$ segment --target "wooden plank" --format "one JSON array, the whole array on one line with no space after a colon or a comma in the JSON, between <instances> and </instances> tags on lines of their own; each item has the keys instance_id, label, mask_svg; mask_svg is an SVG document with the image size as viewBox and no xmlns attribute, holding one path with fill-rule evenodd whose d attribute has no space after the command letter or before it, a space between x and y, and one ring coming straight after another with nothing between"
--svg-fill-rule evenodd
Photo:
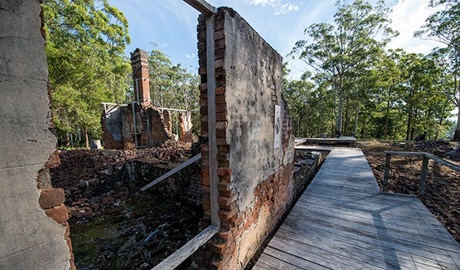
<instances>
[{"instance_id":1,"label":"wooden plank","mask_svg":"<svg viewBox=\"0 0 460 270\"><path fill-rule=\"evenodd\" d=\"M198 11L203 14L207 16L211 16L212 15L216 12L216 8L204 0L185 0L183 1L187 3L190 5Z\"/></svg>"},{"instance_id":2,"label":"wooden plank","mask_svg":"<svg viewBox=\"0 0 460 270\"><path fill-rule=\"evenodd\" d=\"M421 152L416 152L398 151L384 151L385 154L396 155L409 156L418 157L422 157L427 153Z\"/></svg>"},{"instance_id":3,"label":"wooden plank","mask_svg":"<svg viewBox=\"0 0 460 270\"><path fill-rule=\"evenodd\" d=\"M358 261L353 258L333 253L329 250L320 248L317 244L313 245L309 245L290 239L286 239L277 235L269 242L269 247L281 250L285 253L291 254L293 256L303 258L304 260L318 264L326 268L335 269L342 269L367 270L372 268L377 269L385 269L384 267L374 266L362 261Z\"/></svg>"},{"instance_id":4,"label":"wooden plank","mask_svg":"<svg viewBox=\"0 0 460 270\"><path fill-rule=\"evenodd\" d=\"M400 265L399 261L411 261L432 267L439 267L439 263L433 255L431 259L412 256L406 252L403 252L386 247L381 247L374 242L372 243L362 243L349 238L344 237L339 234L325 232L321 230L317 231L308 227L309 233L305 235L304 231L291 230L285 227L281 227L278 235L284 235L287 237L306 244L321 246L332 253L341 253L346 256L353 256L356 260L368 262L377 265L384 261L385 265L394 267ZM403 262L403 264L408 264L408 262Z\"/></svg>"},{"instance_id":5,"label":"wooden plank","mask_svg":"<svg viewBox=\"0 0 460 270\"><path fill-rule=\"evenodd\" d=\"M203 245L215 235L219 232L219 228L211 225L204 230L183 246L178 250L164 260L159 264L152 269L155 270L167 270L174 269L182 263L186 259L194 253L197 249Z\"/></svg>"},{"instance_id":6,"label":"wooden plank","mask_svg":"<svg viewBox=\"0 0 460 270\"><path fill-rule=\"evenodd\" d=\"M391 158L391 154L388 154L387 152L386 156L384 168L384 178L383 182L382 189L384 192L388 192L388 186L389 174Z\"/></svg>"},{"instance_id":7,"label":"wooden plank","mask_svg":"<svg viewBox=\"0 0 460 270\"><path fill-rule=\"evenodd\" d=\"M440 158L434 155L429 153L425 153L425 156L429 158L434 160L436 162L458 172L460 172L460 166L457 165L453 163Z\"/></svg>"},{"instance_id":8,"label":"wooden plank","mask_svg":"<svg viewBox=\"0 0 460 270\"><path fill-rule=\"evenodd\" d=\"M321 211L309 210L308 218L303 219L297 216L293 215L293 222L297 224L301 224L305 222L313 223L317 223L322 226L335 228L338 232L347 231L362 234L372 234L378 237L385 237L391 240L411 241L415 244L426 245L435 248L454 251L458 248L458 244L451 242L452 237L445 232L446 237L440 238L438 233L427 227L423 231L417 228L411 227L406 224L406 226L400 226L383 221L379 214L375 214L366 222L360 218L352 219L344 215L338 216L333 214L329 215Z\"/></svg>"},{"instance_id":9,"label":"wooden plank","mask_svg":"<svg viewBox=\"0 0 460 270\"><path fill-rule=\"evenodd\" d=\"M405 259L398 258L396 253L387 251L388 252L382 252L356 247L353 241L349 241L348 243L336 241L336 239L332 239L329 237L319 237L313 238L307 237L302 234L297 234L284 230L280 230L276 237L283 239L291 245L306 252L309 251L316 254L324 254L329 257L322 257L329 261L333 261L337 260L341 262L346 261L348 266L352 266L353 270L355 268L354 264L356 264L368 268L373 267L381 269L397 269L397 267L403 265L407 268L415 269L415 265L410 257Z\"/></svg>"},{"instance_id":10,"label":"wooden plank","mask_svg":"<svg viewBox=\"0 0 460 270\"><path fill-rule=\"evenodd\" d=\"M369 177L370 169L361 151L357 149L333 149L310 185L301 197L268 245L267 254L279 249L282 254L270 254L282 260L287 256L296 257L334 269L358 269L364 266L368 269L460 269L460 246L417 198L406 196L387 196L375 189L376 183L374 176Z\"/></svg>"},{"instance_id":11,"label":"wooden plank","mask_svg":"<svg viewBox=\"0 0 460 270\"><path fill-rule=\"evenodd\" d=\"M266 252L262 254L258 261L257 266L260 262L263 264L269 269L273 269L280 270L278 269L294 270L311 269L315 268L306 268L304 267L318 266L311 263L309 263L300 258L294 257L282 252L273 249L267 246ZM319 268L319 267L315 269L328 269L326 268ZM252 269L257 269L256 267Z\"/></svg>"},{"instance_id":12,"label":"wooden plank","mask_svg":"<svg viewBox=\"0 0 460 270\"><path fill-rule=\"evenodd\" d=\"M141 191L144 191L159 183L164 180L178 172L194 163L195 162L201 159L201 153L197 155L196 155L190 159L181 164L175 168L169 171L163 175L141 188Z\"/></svg>"}]
</instances>

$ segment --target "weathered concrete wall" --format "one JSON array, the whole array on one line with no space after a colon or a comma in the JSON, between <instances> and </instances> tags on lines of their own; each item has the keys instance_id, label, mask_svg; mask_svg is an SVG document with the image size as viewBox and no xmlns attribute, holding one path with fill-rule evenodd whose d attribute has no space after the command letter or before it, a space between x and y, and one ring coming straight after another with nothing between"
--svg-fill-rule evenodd
<instances>
[{"instance_id":1,"label":"weathered concrete wall","mask_svg":"<svg viewBox=\"0 0 460 270\"><path fill-rule=\"evenodd\" d=\"M215 18L215 69L217 82L216 97L216 127L218 150L219 202L219 214L222 224L221 231L214 240L213 248L217 255L213 266L218 269L243 269L267 236L274 228L292 204L304 182L295 180L293 176L294 168L294 144L291 121L287 106L282 96L282 57L253 30L250 25L234 11L228 8L220 8ZM198 29L201 84L201 105L207 104L205 24L202 17ZM202 148L203 180L204 190L209 193L208 146L204 144ZM281 137L280 146L275 148L275 106L280 106L280 129ZM207 137L207 106L202 106L202 136ZM209 196L204 200L205 212L209 212Z\"/></svg>"},{"instance_id":2,"label":"weathered concrete wall","mask_svg":"<svg viewBox=\"0 0 460 270\"><path fill-rule=\"evenodd\" d=\"M62 207L63 194L58 190L49 187L42 183L42 188L47 187L46 191L37 188L37 177L39 170L44 182L48 181L45 165L54 150L56 139L49 130L50 116L47 82L48 74L44 46L44 39L41 33L40 1L36 0L0 0L0 130L1 134L0 147L0 203L1 207L0 218L0 269L69 269L71 255L66 240L66 223L67 209ZM62 225L46 215L60 220ZM42 210L41 206L48 211Z\"/></svg>"}]
</instances>

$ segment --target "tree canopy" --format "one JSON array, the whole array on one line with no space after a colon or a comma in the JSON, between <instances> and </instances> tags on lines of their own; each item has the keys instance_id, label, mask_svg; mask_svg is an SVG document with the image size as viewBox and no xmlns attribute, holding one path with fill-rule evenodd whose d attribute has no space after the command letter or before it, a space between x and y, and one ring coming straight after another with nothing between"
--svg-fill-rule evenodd
<instances>
[{"instance_id":1,"label":"tree canopy","mask_svg":"<svg viewBox=\"0 0 460 270\"><path fill-rule=\"evenodd\" d=\"M101 102L124 102L129 84L130 65L124 54L126 46L130 41L128 33L128 22L122 13L105 0L45 0L43 4L45 23L45 28L47 37L46 50L49 69L49 77L51 89L52 108L53 118L58 136L62 138L70 133L89 134L94 137L100 137L100 130Z\"/></svg>"},{"instance_id":2,"label":"tree canopy","mask_svg":"<svg viewBox=\"0 0 460 270\"><path fill-rule=\"evenodd\" d=\"M440 51L427 55L408 53L402 49L388 50L385 45L399 33L390 27L388 16L391 11L385 5L384 1L378 1L374 6L362 0L357 0L350 4L345 1L336 1L337 10L333 24L315 23L304 29L308 38L296 43L291 54L304 61L309 67L302 79L285 83L285 92L293 112L293 120L297 136L317 136L324 133L335 136L343 134L367 138L412 140L421 134L433 139L444 135L451 125L448 119L454 106L449 100L448 81L450 77L442 66L445 61L440 55ZM436 2L454 2L447 0L440 0Z\"/></svg>"}]
</instances>

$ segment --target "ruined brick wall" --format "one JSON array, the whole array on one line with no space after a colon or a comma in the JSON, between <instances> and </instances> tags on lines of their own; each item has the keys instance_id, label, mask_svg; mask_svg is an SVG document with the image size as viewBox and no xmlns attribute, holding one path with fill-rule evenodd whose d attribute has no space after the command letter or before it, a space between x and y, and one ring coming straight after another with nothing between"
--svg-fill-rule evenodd
<instances>
[{"instance_id":1,"label":"ruined brick wall","mask_svg":"<svg viewBox=\"0 0 460 270\"><path fill-rule=\"evenodd\" d=\"M219 203L220 209L219 214L222 224L221 231L213 241L213 248L216 253L216 260L212 263L216 269L243 269L267 236L274 228L293 203L302 183L294 180L294 144L291 121L287 106L282 96L282 58L272 47L261 38L251 26L234 11L228 8L220 8L215 18L215 68L217 84L216 95L216 126L218 150ZM206 34L204 21L201 17L198 29L198 47L200 60L201 90L200 97L202 105L207 105L206 62ZM202 145L203 190L208 193L204 201L205 212L209 212L209 161L208 144ZM275 148L275 105L281 106L281 144L279 148ZM202 137L208 137L207 117L207 107L201 106L202 122Z\"/></svg>"},{"instance_id":2,"label":"ruined brick wall","mask_svg":"<svg viewBox=\"0 0 460 270\"><path fill-rule=\"evenodd\" d=\"M47 82L48 82L48 72L44 47L45 42L42 31L41 9L39 0L0 0L0 82L0 130L1 134L0 147L0 203L1 207L0 218L0 269L69 269L73 267L71 255L69 234L67 222L67 210L63 203L63 190L51 188L49 176L49 167L56 165L58 161L53 154L57 138L50 132L50 115Z\"/></svg>"},{"instance_id":3,"label":"ruined brick wall","mask_svg":"<svg viewBox=\"0 0 460 270\"><path fill-rule=\"evenodd\" d=\"M103 113L101 120L103 131L103 140L105 149L135 149L135 136L137 136L137 142L139 147L150 147L160 145L166 141L174 138L170 130L170 120L164 118L164 113L149 103L135 104L134 115L133 114L132 104L122 107L112 108L109 113Z\"/></svg>"},{"instance_id":4,"label":"ruined brick wall","mask_svg":"<svg viewBox=\"0 0 460 270\"><path fill-rule=\"evenodd\" d=\"M198 162L189 166L158 184L152 187L151 190L160 194L166 197L174 198L188 203L194 205L201 205L203 200L200 174L201 168L200 164ZM147 183L156 179L177 166L177 164L170 164L168 165L150 162L150 160L137 159L126 164L129 178L138 181L143 181Z\"/></svg>"}]
</instances>

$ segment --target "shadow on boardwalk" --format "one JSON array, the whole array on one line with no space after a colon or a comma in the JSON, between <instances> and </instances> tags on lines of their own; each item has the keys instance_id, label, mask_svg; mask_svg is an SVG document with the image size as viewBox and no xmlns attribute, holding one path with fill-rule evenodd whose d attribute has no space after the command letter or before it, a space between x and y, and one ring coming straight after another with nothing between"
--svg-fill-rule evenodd
<instances>
[{"instance_id":1,"label":"shadow on boardwalk","mask_svg":"<svg viewBox=\"0 0 460 270\"><path fill-rule=\"evenodd\" d=\"M416 197L381 194L370 168L361 150L354 148L334 148L329 155L314 179L270 242L253 269L460 269L460 246Z\"/></svg>"}]
</instances>

